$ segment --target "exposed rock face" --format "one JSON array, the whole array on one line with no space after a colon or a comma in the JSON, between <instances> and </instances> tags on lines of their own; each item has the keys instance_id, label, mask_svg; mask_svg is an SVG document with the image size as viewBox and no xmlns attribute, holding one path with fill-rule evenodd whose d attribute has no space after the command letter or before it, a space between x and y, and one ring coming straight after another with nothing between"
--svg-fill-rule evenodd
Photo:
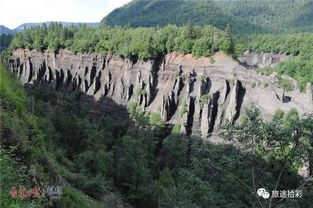
<instances>
[{"instance_id":1,"label":"exposed rock face","mask_svg":"<svg viewBox=\"0 0 313 208\"><path fill-rule=\"evenodd\" d=\"M97 100L105 96L124 106L130 103L137 102L139 106L150 112L159 112L164 121L173 124L181 124L181 131L190 134L200 134L206 137L218 129L221 124L227 119L233 122L237 121L254 102L261 110L265 119L270 119L278 108L287 111L295 107L301 115L313 111L312 96L312 87L308 84L306 93L300 93L296 82L290 78L294 86L294 90L287 92L277 87L277 79L276 75L266 76L258 74L253 70L249 70L236 61L219 52L213 56L214 63L208 58L195 59L191 55L169 54L162 58L148 61L128 59L110 55L84 54L75 54L66 50L61 50L57 53L47 51L43 52L24 50L15 50L9 60L9 68L16 73L23 84L31 84L35 81L46 83L54 83L56 88L79 89Z\"/></svg>"},{"instance_id":2,"label":"exposed rock face","mask_svg":"<svg viewBox=\"0 0 313 208\"><path fill-rule=\"evenodd\" d=\"M276 65L280 62L285 60L289 57L285 54L281 54L283 53L278 54L270 53L261 53L259 54L252 51L245 51L239 58L238 56L238 61L247 66L248 67L257 68L272 67Z\"/></svg>"}]
</instances>

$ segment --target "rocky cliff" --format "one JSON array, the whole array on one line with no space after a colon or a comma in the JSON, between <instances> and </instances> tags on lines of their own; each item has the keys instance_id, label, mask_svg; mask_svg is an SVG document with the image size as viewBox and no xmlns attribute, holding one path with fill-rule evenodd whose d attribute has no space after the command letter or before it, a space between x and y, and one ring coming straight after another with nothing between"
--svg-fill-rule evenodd
<instances>
[{"instance_id":1,"label":"rocky cliff","mask_svg":"<svg viewBox=\"0 0 313 208\"><path fill-rule=\"evenodd\" d=\"M88 54L75 54L66 50L61 50L56 53L49 51L41 52L20 49L13 52L12 56L8 59L10 69L15 73L23 84L31 84L37 81L43 83L52 83L58 88L78 89L98 100L103 97L107 97L119 104L125 106L131 103L136 103L147 111L152 112L159 112L163 120L171 124L181 124L181 131L188 134L193 133L206 137L217 130L221 124L227 120L236 122L254 102L261 109L264 119L270 119L277 108L285 111L296 108L301 115L313 111L312 96L312 86L308 84L305 92L301 93L295 80L287 77L293 85L293 90L288 92L277 87L278 78L276 75L266 76L261 75L250 69L252 65L260 66L276 64L279 60L276 55L265 54L263 59L253 53L248 52L240 58L246 65L239 62L219 52L210 58L203 58L195 59L191 55L169 54L159 59L143 61L110 55ZM282 60L287 58L281 55Z\"/></svg>"}]
</instances>

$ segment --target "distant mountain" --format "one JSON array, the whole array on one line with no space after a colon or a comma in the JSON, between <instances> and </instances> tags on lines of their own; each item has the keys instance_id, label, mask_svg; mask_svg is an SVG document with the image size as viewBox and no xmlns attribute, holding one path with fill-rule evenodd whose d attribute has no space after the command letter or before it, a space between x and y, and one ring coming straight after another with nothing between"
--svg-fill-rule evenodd
<instances>
[{"instance_id":1,"label":"distant mountain","mask_svg":"<svg viewBox=\"0 0 313 208\"><path fill-rule=\"evenodd\" d=\"M46 24L48 27L52 22L53 21L49 22L35 23L25 23L19 26L12 30L15 32L21 32L26 29L28 29L32 27L39 26L43 26L41 25ZM65 27L68 27L74 25L72 26L76 26L78 27L82 25L86 25L90 27L94 27L98 26L99 23L81 23L65 22L57 22L60 23Z\"/></svg>"},{"instance_id":2,"label":"distant mountain","mask_svg":"<svg viewBox=\"0 0 313 208\"><path fill-rule=\"evenodd\" d=\"M273 1L267 0L226 0L173 0L169 1L165 0L134 0L126 5L113 11L100 22L112 25L128 25L132 27L147 26L163 26L169 24L183 25L190 20L196 25L213 25L219 28L225 28L227 24L230 24L235 32L239 33L256 32L283 32L292 30L303 31L313 31L313 1L309 0L277 0Z\"/></svg>"},{"instance_id":3,"label":"distant mountain","mask_svg":"<svg viewBox=\"0 0 313 208\"><path fill-rule=\"evenodd\" d=\"M13 31L3 25L0 25L0 35L6 34L6 35L14 33L13 32Z\"/></svg>"}]
</instances>

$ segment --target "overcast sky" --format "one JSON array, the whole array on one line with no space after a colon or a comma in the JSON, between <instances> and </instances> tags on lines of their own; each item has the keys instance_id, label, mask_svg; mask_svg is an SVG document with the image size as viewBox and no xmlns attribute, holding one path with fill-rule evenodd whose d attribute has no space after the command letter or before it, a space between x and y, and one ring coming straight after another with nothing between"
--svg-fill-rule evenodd
<instances>
[{"instance_id":1,"label":"overcast sky","mask_svg":"<svg viewBox=\"0 0 313 208\"><path fill-rule=\"evenodd\" d=\"M24 23L34 22L55 21L78 22L98 22L105 16L114 9L124 5L132 0L0 0L0 25L4 25L12 29Z\"/></svg>"}]
</instances>

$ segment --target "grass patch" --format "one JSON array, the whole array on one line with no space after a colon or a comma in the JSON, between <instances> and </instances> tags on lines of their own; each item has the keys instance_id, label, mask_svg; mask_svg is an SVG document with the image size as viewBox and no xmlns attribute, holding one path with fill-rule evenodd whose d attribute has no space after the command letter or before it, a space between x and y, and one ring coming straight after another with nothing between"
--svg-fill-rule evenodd
<instances>
[{"instance_id":1,"label":"grass patch","mask_svg":"<svg viewBox=\"0 0 313 208\"><path fill-rule=\"evenodd\" d=\"M289 91L293 90L293 86L291 82L291 81L288 80L280 77L278 79L278 87L283 89L287 91Z\"/></svg>"}]
</instances>

